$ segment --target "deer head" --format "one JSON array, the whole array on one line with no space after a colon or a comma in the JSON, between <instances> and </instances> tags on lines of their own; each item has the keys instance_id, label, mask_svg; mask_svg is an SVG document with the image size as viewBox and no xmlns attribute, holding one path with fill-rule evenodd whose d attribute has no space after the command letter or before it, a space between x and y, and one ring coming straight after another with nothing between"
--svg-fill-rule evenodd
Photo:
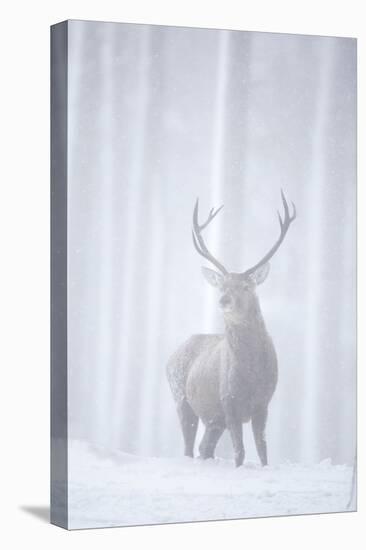
<instances>
[{"instance_id":1,"label":"deer head","mask_svg":"<svg viewBox=\"0 0 366 550\"><path fill-rule=\"evenodd\" d=\"M211 209L207 219L203 224L199 224L198 217L199 200L197 199L194 210L192 235L194 246L198 253L216 267L218 271L204 267L202 269L205 279L213 286L220 290L221 294L219 303L225 318L234 323L241 323L250 318L253 308L257 307L256 286L264 282L269 272L270 266L269 262L281 245L291 224L296 217L296 209L294 203L292 203L293 210L291 215L284 193L281 189L281 196L284 209L284 217L278 212L280 228L280 235L272 247L263 258L252 267L241 273L233 273L228 271L209 251L202 237L202 232L221 210L223 206L217 209Z\"/></svg>"}]
</instances>

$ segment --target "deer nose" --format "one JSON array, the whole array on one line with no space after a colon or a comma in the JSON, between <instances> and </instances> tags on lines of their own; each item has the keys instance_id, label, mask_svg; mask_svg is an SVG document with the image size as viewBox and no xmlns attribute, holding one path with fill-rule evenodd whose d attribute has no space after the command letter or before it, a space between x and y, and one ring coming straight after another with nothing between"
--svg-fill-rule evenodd
<instances>
[{"instance_id":1,"label":"deer nose","mask_svg":"<svg viewBox=\"0 0 366 550\"><path fill-rule=\"evenodd\" d=\"M221 297L219 302L221 307L225 307L225 306L229 305L231 300L230 299L228 296L225 295Z\"/></svg>"}]
</instances>

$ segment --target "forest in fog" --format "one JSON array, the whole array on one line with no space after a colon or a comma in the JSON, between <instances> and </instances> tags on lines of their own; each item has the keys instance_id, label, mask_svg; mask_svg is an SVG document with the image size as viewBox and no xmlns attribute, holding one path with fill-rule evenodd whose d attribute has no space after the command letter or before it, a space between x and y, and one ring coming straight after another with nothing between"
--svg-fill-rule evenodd
<instances>
[{"instance_id":1,"label":"forest in fog","mask_svg":"<svg viewBox=\"0 0 366 550\"><path fill-rule=\"evenodd\" d=\"M165 366L172 353L190 334L220 332L225 328L218 305L219 295L202 277L201 266L207 264L193 248L191 233L193 207L198 196L203 219L212 207L225 206L204 235L208 245L231 271L243 271L258 261L271 247L279 232L277 210L282 208L280 188L297 207L297 218L272 262L268 278L258 290L262 313L278 354L279 382L270 406L267 433L270 464L281 464L286 462L317 463L329 457L335 464L353 464L356 441L355 233L356 229L356 40L341 38L71 21L68 33L68 406L69 437L104 449L161 458L182 456L183 442L174 403L166 378ZM258 460L250 431L244 429L248 460ZM226 433L218 447L219 456L232 457L232 447Z\"/></svg>"}]
</instances>

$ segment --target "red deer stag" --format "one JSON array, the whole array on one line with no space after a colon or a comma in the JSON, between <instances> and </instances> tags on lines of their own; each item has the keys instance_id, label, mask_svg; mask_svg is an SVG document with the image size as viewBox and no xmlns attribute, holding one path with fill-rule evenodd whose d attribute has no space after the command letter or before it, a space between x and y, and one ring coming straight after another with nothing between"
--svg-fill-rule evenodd
<instances>
[{"instance_id":1,"label":"red deer stag","mask_svg":"<svg viewBox=\"0 0 366 550\"><path fill-rule=\"evenodd\" d=\"M256 447L262 466L267 465L267 450L265 431L269 403L277 385L277 359L274 347L265 325L255 287L264 282L269 272L269 262L282 243L292 222L296 217L295 204L291 215L285 196L281 190L284 213L284 218L278 213L281 234L268 253L254 266L242 273L231 273L209 252L201 233L222 209L211 210L206 221L200 225L198 219L198 198L193 212L193 243L197 252L216 267L218 271L202 267L203 275L210 284L218 288L221 294L219 304L223 314L225 325L225 334L199 334L191 336L171 357L167 366L167 376L177 408L185 444L185 455L193 457L194 445L199 417L205 426L205 433L199 446L200 458L213 458L216 445L225 429L229 430L234 450L236 467L241 466L244 460L242 424L251 420Z\"/></svg>"}]
</instances>

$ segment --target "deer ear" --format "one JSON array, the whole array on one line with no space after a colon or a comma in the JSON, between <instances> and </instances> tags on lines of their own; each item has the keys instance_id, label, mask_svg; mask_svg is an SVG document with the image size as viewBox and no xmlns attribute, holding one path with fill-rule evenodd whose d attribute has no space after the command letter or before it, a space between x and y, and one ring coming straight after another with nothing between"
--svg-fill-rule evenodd
<instances>
[{"instance_id":1,"label":"deer ear","mask_svg":"<svg viewBox=\"0 0 366 550\"><path fill-rule=\"evenodd\" d=\"M269 262L268 262L263 265L259 267L250 275L250 279L257 285L258 285L264 282L268 275L270 269L270 265Z\"/></svg>"},{"instance_id":2,"label":"deer ear","mask_svg":"<svg viewBox=\"0 0 366 550\"><path fill-rule=\"evenodd\" d=\"M211 269L204 267L202 267L202 272L205 278L209 284L215 287L221 288L223 284L224 279L223 275Z\"/></svg>"}]
</instances>

